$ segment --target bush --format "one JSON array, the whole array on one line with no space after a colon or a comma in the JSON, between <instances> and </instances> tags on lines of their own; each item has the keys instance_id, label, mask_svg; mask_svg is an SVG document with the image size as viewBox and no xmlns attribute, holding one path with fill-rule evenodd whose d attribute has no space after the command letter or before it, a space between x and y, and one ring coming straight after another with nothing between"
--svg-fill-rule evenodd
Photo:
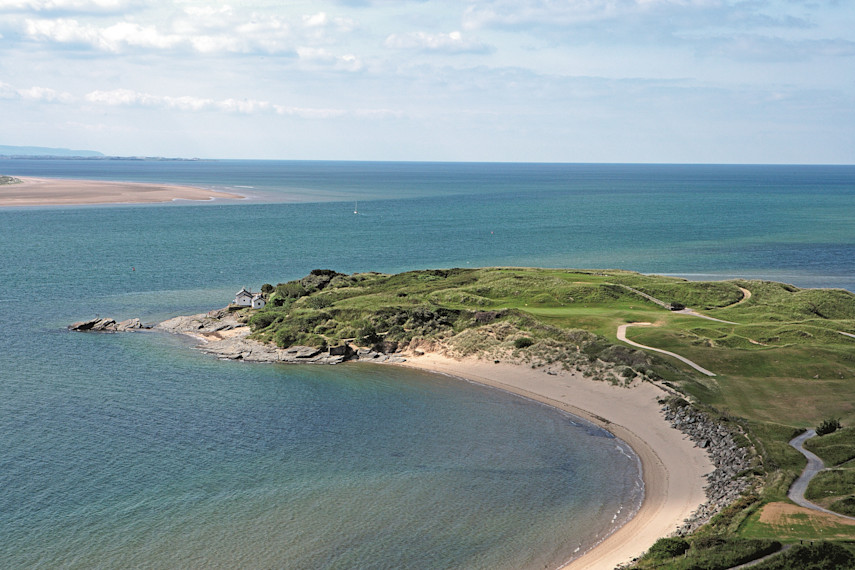
<instances>
[{"instance_id":1,"label":"bush","mask_svg":"<svg viewBox=\"0 0 855 570\"><path fill-rule=\"evenodd\" d=\"M645 556L658 560L663 560L684 554L690 547L689 542L684 539L676 537L670 538L660 538L649 550Z\"/></svg>"},{"instance_id":2,"label":"bush","mask_svg":"<svg viewBox=\"0 0 855 570\"><path fill-rule=\"evenodd\" d=\"M362 327L358 332L356 338L356 343L360 346L371 346L383 339L376 333L374 326L369 323Z\"/></svg>"},{"instance_id":3,"label":"bush","mask_svg":"<svg viewBox=\"0 0 855 570\"><path fill-rule=\"evenodd\" d=\"M834 418L830 418L823 421L816 429L817 435L821 436L833 433L842 427L841 426L839 419Z\"/></svg>"},{"instance_id":4,"label":"bush","mask_svg":"<svg viewBox=\"0 0 855 570\"><path fill-rule=\"evenodd\" d=\"M277 285L275 289L276 295L281 298L285 298L296 299L308 293L301 283L293 281L286 283Z\"/></svg>"},{"instance_id":5,"label":"bush","mask_svg":"<svg viewBox=\"0 0 855 570\"><path fill-rule=\"evenodd\" d=\"M252 331L256 331L264 329L271 325L280 315L274 312L261 312L251 316L249 323Z\"/></svg>"},{"instance_id":6,"label":"bush","mask_svg":"<svg viewBox=\"0 0 855 570\"><path fill-rule=\"evenodd\" d=\"M522 337L514 340L514 344L515 348L520 349L526 348L533 345L534 341L530 338L526 337Z\"/></svg>"},{"instance_id":7,"label":"bush","mask_svg":"<svg viewBox=\"0 0 855 570\"><path fill-rule=\"evenodd\" d=\"M297 337L294 331L286 328L279 328L274 335L274 341L276 345L282 348L287 348L295 344Z\"/></svg>"}]
</instances>

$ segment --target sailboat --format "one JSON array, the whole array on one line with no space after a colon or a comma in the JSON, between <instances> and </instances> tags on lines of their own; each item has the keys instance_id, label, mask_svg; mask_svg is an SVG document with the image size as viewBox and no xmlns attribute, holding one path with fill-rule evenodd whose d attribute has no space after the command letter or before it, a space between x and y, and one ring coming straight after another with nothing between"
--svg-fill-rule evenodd
<instances>
[{"instance_id":1,"label":"sailboat","mask_svg":"<svg viewBox=\"0 0 855 570\"><path fill-rule=\"evenodd\" d=\"M357 214L358 214L358 201L355 202L354 212L352 213Z\"/></svg>"}]
</instances>

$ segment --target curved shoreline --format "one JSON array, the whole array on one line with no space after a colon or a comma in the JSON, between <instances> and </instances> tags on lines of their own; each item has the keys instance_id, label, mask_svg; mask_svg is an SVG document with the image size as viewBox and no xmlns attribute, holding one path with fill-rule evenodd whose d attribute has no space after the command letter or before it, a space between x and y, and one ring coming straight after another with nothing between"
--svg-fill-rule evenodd
<instances>
[{"instance_id":1,"label":"curved shoreline","mask_svg":"<svg viewBox=\"0 0 855 570\"><path fill-rule=\"evenodd\" d=\"M17 176L21 183L0 185L0 207L53 206L74 205L165 203L178 200L207 201L218 199L245 199L244 195L222 192L198 187L153 183L101 181L94 180L54 179Z\"/></svg>"},{"instance_id":2,"label":"curved shoreline","mask_svg":"<svg viewBox=\"0 0 855 570\"><path fill-rule=\"evenodd\" d=\"M631 447L640 461L644 495L641 505L635 515L577 558L558 562L557 568L568 570L611 570L640 556L658 539L672 534L707 501L707 475L716 471L710 455L666 419L660 400L669 395L665 390L649 382L638 382L628 389L585 378L581 373L535 369L522 364L491 362L472 357L456 359L434 353L409 352L402 354L407 360L389 363L452 376L511 393L551 406L579 417L601 427ZM203 351L231 359L238 352L241 359L268 362L281 361L278 355L249 358L261 344L244 338L249 330L245 327L235 328L225 333L207 331L209 327L222 331L222 322L210 315L201 314L188 317L178 317L159 324L156 329L179 334L187 334L207 343L210 339L199 332L209 332L215 341L224 335L223 343L207 344ZM237 349L230 345L239 340Z\"/></svg>"},{"instance_id":3,"label":"curved shoreline","mask_svg":"<svg viewBox=\"0 0 855 570\"><path fill-rule=\"evenodd\" d=\"M627 564L647 550L657 539L669 535L707 499L705 492L706 475L715 469L706 453L664 419L658 399L667 394L651 384L643 383L630 388L622 388L584 378L577 374L563 373L552 375L517 364L490 363L472 358L458 360L434 354L413 357L399 365L447 374L480 384L504 390L554 407L580 417L605 429L629 445L641 461L644 496L641 507L633 517L579 557L565 562L558 567L565 570L610 570L621 564Z\"/></svg>"}]
</instances>

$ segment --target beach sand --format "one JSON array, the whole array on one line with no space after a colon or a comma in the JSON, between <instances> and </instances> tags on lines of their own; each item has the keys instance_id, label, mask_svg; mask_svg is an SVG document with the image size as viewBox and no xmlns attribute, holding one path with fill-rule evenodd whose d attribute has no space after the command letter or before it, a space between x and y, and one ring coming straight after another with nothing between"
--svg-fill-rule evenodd
<instances>
[{"instance_id":1,"label":"beach sand","mask_svg":"<svg viewBox=\"0 0 855 570\"><path fill-rule=\"evenodd\" d=\"M408 361L403 365L447 374L508 391L561 409L600 425L631 446L640 458L645 486L645 497L637 515L595 547L562 568L569 570L610 570L642 554L659 538L670 535L697 507L706 501L704 476L715 469L708 455L664 419L658 399L666 396L665 392L650 383L639 383L631 388L616 387L604 382L591 381L576 373L560 373L553 375L522 365L492 362L471 358L458 360L435 354L428 353L420 356L408 355Z\"/></svg>"},{"instance_id":2,"label":"beach sand","mask_svg":"<svg viewBox=\"0 0 855 570\"><path fill-rule=\"evenodd\" d=\"M154 183L140 183L18 177L23 182L15 184L0 185L0 207L19 206L72 205L126 203L155 203L179 200L241 199L245 196L200 188Z\"/></svg>"}]
</instances>

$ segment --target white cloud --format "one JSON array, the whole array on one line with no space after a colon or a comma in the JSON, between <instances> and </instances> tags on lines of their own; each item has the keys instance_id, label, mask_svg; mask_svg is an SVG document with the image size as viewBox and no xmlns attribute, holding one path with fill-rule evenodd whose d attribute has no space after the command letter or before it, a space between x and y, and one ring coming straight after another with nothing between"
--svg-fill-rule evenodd
<instances>
[{"instance_id":1,"label":"white cloud","mask_svg":"<svg viewBox=\"0 0 855 570\"><path fill-rule=\"evenodd\" d=\"M308 119L334 119L344 116L348 113L341 109L306 108L294 107L289 107L276 105L274 108L277 114L295 116Z\"/></svg>"},{"instance_id":2,"label":"white cloud","mask_svg":"<svg viewBox=\"0 0 855 570\"><path fill-rule=\"evenodd\" d=\"M121 22L105 28L99 28L95 26L81 23L75 19L35 20L27 19L26 24L26 34L33 39L41 40L45 39L60 43L80 44L89 45L98 49L113 52L118 52L128 47L137 47L161 49L171 48L182 42L181 36L161 34L155 27L145 27L135 23Z\"/></svg>"},{"instance_id":3,"label":"white cloud","mask_svg":"<svg viewBox=\"0 0 855 570\"><path fill-rule=\"evenodd\" d=\"M76 12L80 13L115 12L133 5L135 3L124 0L0 0L0 11L43 12Z\"/></svg>"},{"instance_id":4,"label":"white cloud","mask_svg":"<svg viewBox=\"0 0 855 570\"><path fill-rule=\"evenodd\" d=\"M493 51L490 47L480 42L463 37L461 31L453 31L449 33L439 33L433 34L419 31L406 34L393 34L387 37L384 44L387 48L398 49L409 49L433 52L454 53L487 53Z\"/></svg>"},{"instance_id":5,"label":"white cloud","mask_svg":"<svg viewBox=\"0 0 855 570\"><path fill-rule=\"evenodd\" d=\"M625 28L641 31L650 36L657 36L677 30L768 28L803 29L811 25L797 1L782 6L764 0L747 2L738 0L579 0L564 2L548 0L485 0L468 6L463 15L464 29L500 28L537 33L542 30L569 33L568 28L580 28L603 22L620 22ZM608 36L621 37L622 29L615 28L608 30L593 30L598 37ZM623 37L623 41L634 39Z\"/></svg>"},{"instance_id":6,"label":"white cloud","mask_svg":"<svg viewBox=\"0 0 855 570\"><path fill-rule=\"evenodd\" d=\"M303 23L306 27L322 27L326 26L329 22L329 18L325 12L320 12L313 15L304 15L302 19Z\"/></svg>"},{"instance_id":7,"label":"white cloud","mask_svg":"<svg viewBox=\"0 0 855 570\"><path fill-rule=\"evenodd\" d=\"M6 99L6 100L19 98L19 95L16 89L12 86L4 82L0 82L0 99Z\"/></svg>"},{"instance_id":8,"label":"white cloud","mask_svg":"<svg viewBox=\"0 0 855 570\"><path fill-rule=\"evenodd\" d=\"M355 23L347 18L329 16L323 12L311 15L291 17L292 22L296 19L296 25L276 14L245 11L238 13L229 6L189 6L164 20L153 19L151 14L140 15L139 19L105 22L101 19L30 17L20 24L24 36L30 40L47 44L70 44L110 53L125 53L137 50L160 52L187 52L203 54L238 54L293 55L297 45L326 46L341 44L340 34L346 34L355 28ZM331 58L328 62L344 69L353 69L353 62L344 63L340 58ZM11 21L6 26L17 25Z\"/></svg>"},{"instance_id":9,"label":"white cloud","mask_svg":"<svg viewBox=\"0 0 855 570\"><path fill-rule=\"evenodd\" d=\"M186 111L199 111L206 110L216 107L216 103L213 99L184 96L180 97L159 96L126 89L114 89L116 90L104 91L98 90L88 93L85 98L88 102L112 106L150 107L166 109L174 109Z\"/></svg>"},{"instance_id":10,"label":"white cloud","mask_svg":"<svg viewBox=\"0 0 855 570\"><path fill-rule=\"evenodd\" d=\"M19 90L18 93L23 99L37 101L64 103L69 103L74 101L75 97L69 93L59 91L49 88L35 86L27 89Z\"/></svg>"},{"instance_id":11,"label":"white cloud","mask_svg":"<svg viewBox=\"0 0 855 570\"><path fill-rule=\"evenodd\" d=\"M337 108L316 108L281 105L262 100L230 98L219 100L189 96L178 97L157 95L126 89L116 89L107 91L96 90L87 94L84 99L92 104L120 107L137 107L190 112L224 112L234 114L257 115L272 114L286 116L293 116L308 119L332 119L349 116L358 118L379 119L398 118L402 116L401 112L388 109L365 109L349 110ZM0 84L0 98L3 92L3 84Z\"/></svg>"}]
</instances>

